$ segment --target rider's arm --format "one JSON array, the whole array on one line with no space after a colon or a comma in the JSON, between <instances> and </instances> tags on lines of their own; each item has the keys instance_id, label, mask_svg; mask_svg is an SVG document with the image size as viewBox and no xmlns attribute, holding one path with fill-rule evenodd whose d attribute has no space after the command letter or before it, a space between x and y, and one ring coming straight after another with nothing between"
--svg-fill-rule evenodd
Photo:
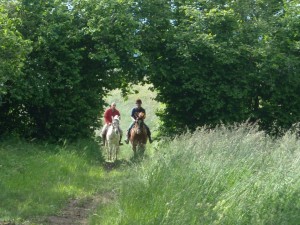
<instances>
[{"instance_id":1,"label":"rider's arm","mask_svg":"<svg viewBox=\"0 0 300 225\"><path fill-rule=\"evenodd\" d=\"M133 108L131 113L131 117L134 122L136 120L135 115L135 108Z\"/></svg>"},{"instance_id":2,"label":"rider's arm","mask_svg":"<svg viewBox=\"0 0 300 225\"><path fill-rule=\"evenodd\" d=\"M119 120L121 120L121 116L119 111L117 109L116 112L116 116L117 114L119 116Z\"/></svg>"}]
</instances>

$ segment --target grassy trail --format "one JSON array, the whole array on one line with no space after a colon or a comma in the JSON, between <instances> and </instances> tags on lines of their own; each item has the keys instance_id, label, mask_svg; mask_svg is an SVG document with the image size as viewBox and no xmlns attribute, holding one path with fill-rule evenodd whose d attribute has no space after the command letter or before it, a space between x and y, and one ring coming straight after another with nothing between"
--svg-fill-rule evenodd
<instances>
[{"instance_id":1,"label":"grassy trail","mask_svg":"<svg viewBox=\"0 0 300 225\"><path fill-rule=\"evenodd\" d=\"M128 178L130 169L132 165L131 159L132 155L132 151L128 145L122 146L119 157L121 160L115 165L105 163L105 156L97 143L90 140L80 140L76 143L65 143L58 145L52 145L47 143L27 142L17 139L0 140L0 225L5 224L22 224L26 225L37 224L74 224L74 222L82 224L88 224L89 216L99 204L103 206L115 198L121 183ZM107 99L107 103L116 102L122 116L121 127L125 132L130 123L130 114L131 108L135 106L135 99L140 97L143 101L143 105L147 111L147 123L153 131L157 123L157 119L154 113L158 105L152 98L156 95L148 90L148 86L143 87L138 87L140 94L135 94L129 95L127 100L123 99L119 91L113 91ZM99 216L96 212L93 216L97 217Z\"/></svg>"},{"instance_id":2,"label":"grassy trail","mask_svg":"<svg viewBox=\"0 0 300 225\"><path fill-rule=\"evenodd\" d=\"M102 217L101 213L95 213L96 209L111 204L115 201L119 192L120 184L124 182L128 179L128 172L133 163L131 160L132 155L129 146L122 146L120 154L120 160L114 163L108 162L103 162L102 165L99 165L99 170L103 172L105 179L98 185L102 187L96 192L92 195L83 199L70 199L65 207L61 211L58 215L48 216L44 221L49 225L60 225L89 224L91 219L96 217L98 219Z\"/></svg>"},{"instance_id":3,"label":"grassy trail","mask_svg":"<svg viewBox=\"0 0 300 225\"><path fill-rule=\"evenodd\" d=\"M78 224L89 224L89 217L99 205L103 206L109 203L115 199L121 185L130 176L128 172L132 166L130 159L132 155L132 151L128 145L121 148L120 159L116 164L105 163L104 159L98 146L93 142L81 140L78 144L66 144L63 146L33 143L27 143L20 140L13 139L0 142L0 148L0 224L22 224L26 225L39 224L59 225Z\"/></svg>"},{"instance_id":4,"label":"grassy trail","mask_svg":"<svg viewBox=\"0 0 300 225\"><path fill-rule=\"evenodd\" d=\"M149 145L146 151L147 155L141 162L131 160L133 153L128 145L122 146L118 163L114 164L106 163L97 143L93 141L83 140L71 144L65 143L59 146L42 143L30 143L12 139L0 142L0 221L10 221L14 224L30 225L53 224L67 225L71 224L108 225L181 225L185 224L192 225L205 224L226 225L237 224L241 225L256 224L260 225L271 224L300 225L300 145L299 132L287 132L282 138L274 139L266 135L256 127L248 124L243 124L230 127L221 126L214 129L203 127L192 133L187 133L172 140ZM123 101L115 92L107 101L116 101L122 115L121 123L125 131L129 123L129 115L125 116L134 105L135 96L129 101ZM148 120L151 128L155 127L156 121L148 109ZM146 96L142 97L146 109L153 108Z\"/></svg>"}]
</instances>

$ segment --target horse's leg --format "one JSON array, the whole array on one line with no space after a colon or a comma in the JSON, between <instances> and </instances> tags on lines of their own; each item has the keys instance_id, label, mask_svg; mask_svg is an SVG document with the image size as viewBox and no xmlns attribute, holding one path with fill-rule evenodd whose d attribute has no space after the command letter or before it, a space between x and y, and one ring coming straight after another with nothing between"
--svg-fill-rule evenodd
<instances>
[{"instance_id":1,"label":"horse's leg","mask_svg":"<svg viewBox=\"0 0 300 225\"><path fill-rule=\"evenodd\" d=\"M113 159L112 157L113 153L112 155L113 151L113 143L111 143L110 150L110 161L114 160Z\"/></svg>"},{"instance_id":2,"label":"horse's leg","mask_svg":"<svg viewBox=\"0 0 300 225\"><path fill-rule=\"evenodd\" d=\"M138 156L137 155L136 149L137 147L135 143L132 143L132 149L134 153L134 157Z\"/></svg>"},{"instance_id":3,"label":"horse's leg","mask_svg":"<svg viewBox=\"0 0 300 225\"><path fill-rule=\"evenodd\" d=\"M110 152L110 160L113 161L113 151L114 147L112 146L111 145Z\"/></svg>"},{"instance_id":4,"label":"horse's leg","mask_svg":"<svg viewBox=\"0 0 300 225\"><path fill-rule=\"evenodd\" d=\"M138 152L139 156L143 156L144 152L144 144L140 142L138 145Z\"/></svg>"},{"instance_id":5,"label":"horse's leg","mask_svg":"<svg viewBox=\"0 0 300 225\"><path fill-rule=\"evenodd\" d=\"M144 155L145 149L145 144L143 143L140 144L140 149L141 155Z\"/></svg>"},{"instance_id":6,"label":"horse's leg","mask_svg":"<svg viewBox=\"0 0 300 225\"><path fill-rule=\"evenodd\" d=\"M110 143L109 150L109 161L113 160L112 159L112 147L113 149L112 143Z\"/></svg>"},{"instance_id":7,"label":"horse's leg","mask_svg":"<svg viewBox=\"0 0 300 225\"><path fill-rule=\"evenodd\" d=\"M107 145L106 148L106 156L107 154L106 158L107 156L107 161L109 161L109 149Z\"/></svg>"},{"instance_id":8,"label":"horse's leg","mask_svg":"<svg viewBox=\"0 0 300 225\"><path fill-rule=\"evenodd\" d=\"M111 161L115 162L114 161L114 154L115 146L113 145L111 149Z\"/></svg>"},{"instance_id":9,"label":"horse's leg","mask_svg":"<svg viewBox=\"0 0 300 225\"><path fill-rule=\"evenodd\" d=\"M120 151L120 145L117 145L116 158L117 161L118 159L118 155ZM120 136L120 138L121 138L121 137Z\"/></svg>"},{"instance_id":10,"label":"horse's leg","mask_svg":"<svg viewBox=\"0 0 300 225\"><path fill-rule=\"evenodd\" d=\"M114 145L112 149L112 160L114 163L115 159L115 152L116 146Z\"/></svg>"},{"instance_id":11,"label":"horse's leg","mask_svg":"<svg viewBox=\"0 0 300 225\"><path fill-rule=\"evenodd\" d=\"M114 160L117 161L117 146L119 145L115 145L114 148ZM119 142L116 143L119 144Z\"/></svg>"},{"instance_id":12,"label":"horse's leg","mask_svg":"<svg viewBox=\"0 0 300 225\"><path fill-rule=\"evenodd\" d=\"M116 162L118 159L118 155L119 149L119 145L117 145L116 148L116 156L115 154L116 158Z\"/></svg>"},{"instance_id":13,"label":"horse's leg","mask_svg":"<svg viewBox=\"0 0 300 225\"><path fill-rule=\"evenodd\" d=\"M139 153L140 147L139 143L137 143L136 148L136 154L138 157Z\"/></svg>"},{"instance_id":14,"label":"horse's leg","mask_svg":"<svg viewBox=\"0 0 300 225\"><path fill-rule=\"evenodd\" d=\"M108 140L106 140L106 146L105 146L107 155L107 159L109 162L109 147Z\"/></svg>"},{"instance_id":15,"label":"horse's leg","mask_svg":"<svg viewBox=\"0 0 300 225\"><path fill-rule=\"evenodd\" d=\"M116 146L114 146L113 155L113 161L116 161Z\"/></svg>"}]
</instances>

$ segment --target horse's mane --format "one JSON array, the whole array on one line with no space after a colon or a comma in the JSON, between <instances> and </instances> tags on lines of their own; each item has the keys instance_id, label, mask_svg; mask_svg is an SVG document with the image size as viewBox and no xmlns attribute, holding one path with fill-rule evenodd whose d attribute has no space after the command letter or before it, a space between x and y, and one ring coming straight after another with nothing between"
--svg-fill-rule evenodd
<instances>
[{"instance_id":1,"label":"horse's mane","mask_svg":"<svg viewBox=\"0 0 300 225\"><path fill-rule=\"evenodd\" d=\"M145 113L141 112L138 114L138 119L143 120L145 119Z\"/></svg>"},{"instance_id":2,"label":"horse's mane","mask_svg":"<svg viewBox=\"0 0 300 225\"><path fill-rule=\"evenodd\" d=\"M119 122L120 121L120 117L117 115L116 115L111 119L116 120Z\"/></svg>"}]
</instances>

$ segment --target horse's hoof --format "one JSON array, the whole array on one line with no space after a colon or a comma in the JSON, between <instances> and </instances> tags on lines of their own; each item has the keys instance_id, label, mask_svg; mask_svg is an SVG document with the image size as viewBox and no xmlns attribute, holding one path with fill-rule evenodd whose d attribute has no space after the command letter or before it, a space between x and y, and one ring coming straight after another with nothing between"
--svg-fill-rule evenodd
<instances>
[{"instance_id":1,"label":"horse's hoof","mask_svg":"<svg viewBox=\"0 0 300 225\"><path fill-rule=\"evenodd\" d=\"M128 144L129 144L129 140L125 140L125 143Z\"/></svg>"}]
</instances>

